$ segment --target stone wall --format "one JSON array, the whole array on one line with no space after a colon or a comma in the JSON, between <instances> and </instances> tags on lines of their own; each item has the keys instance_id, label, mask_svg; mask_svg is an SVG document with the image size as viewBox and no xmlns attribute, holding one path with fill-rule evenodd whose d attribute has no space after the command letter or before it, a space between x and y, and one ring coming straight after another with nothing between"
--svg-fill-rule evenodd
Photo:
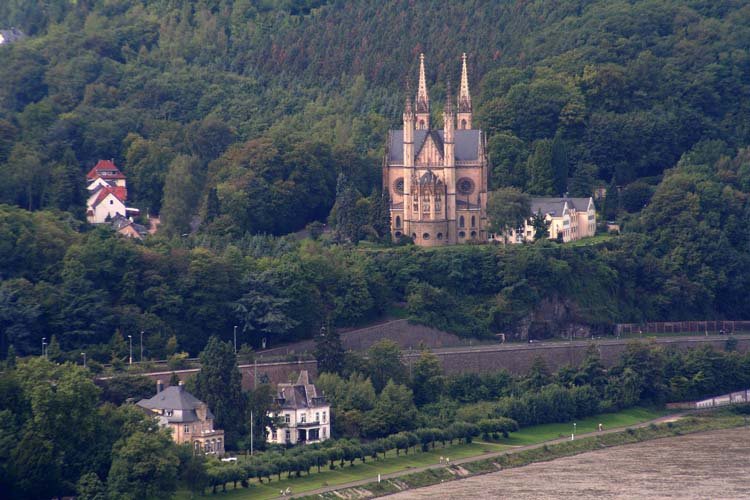
<instances>
[{"instance_id":1,"label":"stone wall","mask_svg":"<svg viewBox=\"0 0 750 500\"><path fill-rule=\"evenodd\" d=\"M466 372L483 373L505 370L511 373L521 375L527 372L537 356L542 357L552 372L568 364L575 365L581 362L590 343L585 340L571 343L552 342L545 344L523 344L499 345L495 347L471 347L439 350L434 351L440 360L446 374L454 374ZM287 382L302 370L307 370L313 378L317 375L316 361L312 360L239 365L243 377L242 384L244 389L253 388L256 372L259 383L267 382L273 384ZM683 350L709 344L718 350L723 350L727 337L662 338L655 341L661 345L670 346ZM612 366L626 348L629 340L606 340L596 342L603 362L607 366ZM737 348L741 353L750 350L750 335L736 336L738 343ZM145 374L154 380L168 381L172 372L165 371ZM403 361L410 366L419 356L418 352L405 352ZM182 380L197 373L197 369L176 371Z\"/></svg>"}]
</instances>

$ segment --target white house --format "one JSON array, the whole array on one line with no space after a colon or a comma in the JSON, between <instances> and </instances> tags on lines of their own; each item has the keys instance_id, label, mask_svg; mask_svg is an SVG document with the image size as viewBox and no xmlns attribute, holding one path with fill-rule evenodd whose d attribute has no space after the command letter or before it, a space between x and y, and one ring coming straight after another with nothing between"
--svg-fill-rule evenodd
<instances>
[{"instance_id":1,"label":"white house","mask_svg":"<svg viewBox=\"0 0 750 500\"><path fill-rule=\"evenodd\" d=\"M87 173L87 190L89 194L87 202L87 222L95 224L109 222L117 216L128 217L139 214L139 209L126 207L127 194L126 177L115 165L112 160L101 160Z\"/></svg>"},{"instance_id":2,"label":"white house","mask_svg":"<svg viewBox=\"0 0 750 500\"><path fill-rule=\"evenodd\" d=\"M584 198L570 198L532 197L531 202L531 214L543 214L546 220L550 222L549 231L549 239L561 238L564 243L596 235L596 214L594 202L592 197ZM508 235L508 240L511 244L534 240L534 229L529 218L525 223L524 228L520 231L511 230ZM492 235L490 239L502 240L502 235Z\"/></svg>"},{"instance_id":3,"label":"white house","mask_svg":"<svg viewBox=\"0 0 750 500\"><path fill-rule=\"evenodd\" d=\"M300 374L296 383L284 383L278 384L276 401L278 409L269 413L270 417L279 423L275 426L267 428L267 442L277 444L300 444L325 441L331 437L330 406L322 395L318 394L316 387L310 382L308 372L304 369Z\"/></svg>"}]
</instances>

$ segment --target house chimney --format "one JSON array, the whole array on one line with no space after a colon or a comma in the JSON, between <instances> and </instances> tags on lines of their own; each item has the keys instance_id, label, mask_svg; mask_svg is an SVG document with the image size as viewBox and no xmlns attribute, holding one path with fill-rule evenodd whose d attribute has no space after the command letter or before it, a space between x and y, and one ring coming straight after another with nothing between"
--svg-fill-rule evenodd
<instances>
[{"instance_id":1,"label":"house chimney","mask_svg":"<svg viewBox=\"0 0 750 500\"><path fill-rule=\"evenodd\" d=\"M180 380L178 384L178 387L180 391L183 391L184 389L184 381Z\"/></svg>"},{"instance_id":2,"label":"house chimney","mask_svg":"<svg viewBox=\"0 0 750 500\"><path fill-rule=\"evenodd\" d=\"M162 380L157 380L156 385L156 390L157 394L163 391L164 387Z\"/></svg>"}]
</instances>

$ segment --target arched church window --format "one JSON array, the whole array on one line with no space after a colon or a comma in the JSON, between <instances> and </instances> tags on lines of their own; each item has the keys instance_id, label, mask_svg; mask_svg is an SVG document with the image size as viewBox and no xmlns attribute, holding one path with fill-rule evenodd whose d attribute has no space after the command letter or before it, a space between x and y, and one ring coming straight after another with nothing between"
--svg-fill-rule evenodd
<instances>
[{"instance_id":1,"label":"arched church window","mask_svg":"<svg viewBox=\"0 0 750 500\"><path fill-rule=\"evenodd\" d=\"M470 235L473 240L474 237L475 239L477 235L476 231L471 231Z\"/></svg>"},{"instance_id":2,"label":"arched church window","mask_svg":"<svg viewBox=\"0 0 750 500\"><path fill-rule=\"evenodd\" d=\"M476 227L476 220L475 216L472 216L471 219L471 227Z\"/></svg>"},{"instance_id":3,"label":"arched church window","mask_svg":"<svg viewBox=\"0 0 750 500\"><path fill-rule=\"evenodd\" d=\"M412 233L412 235L411 235L413 240L416 240L417 238L417 237L416 233Z\"/></svg>"},{"instance_id":4,"label":"arched church window","mask_svg":"<svg viewBox=\"0 0 750 500\"><path fill-rule=\"evenodd\" d=\"M421 130L425 128L425 124L424 120L419 120L419 129Z\"/></svg>"},{"instance_id":5,"label":"arched church window","mask_svg":"<svg viewBox=\"0 0 750 500\"><path fill-rule=\"evenodd\" d=\"M442 240L443 238L443 233L437 233L437 238L438 240Z\"/></svg>"},{"instance_id":6,"label":"arched church window","mask_svg":"<svg viewBox=\"0 0 750 500\"><path fill-rule=\"evenodd\" d=\"M430 234L428 233L424 233L422 237L425 240L429 240L430 238Z\"/></svg>"},{"instance_id":7,"label":"arched church window","mask_svg":"<svg viewBox=\"0 0 750 500\"><path fill-rule=\"evenodd\" d=\"M463 228L464 226L465 228L465 220L464 216L460 216L459 219L459 227Z\"/></svg>"},{"instance_id":8,"label":"arched church window","mask_svg":"<svg viewBox=\"0 0 750 500\"><path fill-rule=\"evenodd\" d=\"M465 233L464 231L460 231L458 234L459 238L465 238Z\"/></svg>"},{"instance_id":9,"label":"arched church window","mask_svg":"<svg viewBox=\"0 0 750 500\"><path fill-rule=\"evenodd\" d=\"M398 238L399 238L403 235L402 234L400 231L396 231L395 233L395 237Z\"/></svg>"},{"instance_id":10,"label":"arched church window","mask_svg":"<svg viewBox=\"0 0 750 500\"><path fill-rule=\"evenodd\" d=\"M400 228L401 226L401 221L400 216L396 216L395 222L395 226L396 228Z\"/></svg>"},{"instance_id":11,"label":"arched church window","mask_svg":"<svg viewBox=\"0 0 750 500\"><path fill-rule=\"evenodd\" d=\"M462 129L466 129L467 127L467 122L464 118L462 121L461 119L461 124L460 128Z\"/></svg>"}]
</instances>

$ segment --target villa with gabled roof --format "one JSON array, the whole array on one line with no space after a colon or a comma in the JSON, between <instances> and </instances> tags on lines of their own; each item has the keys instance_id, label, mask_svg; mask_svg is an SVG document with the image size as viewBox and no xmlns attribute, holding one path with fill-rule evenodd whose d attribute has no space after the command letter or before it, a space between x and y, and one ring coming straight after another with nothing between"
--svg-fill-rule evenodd
<instances>
[{"instance_id":1,"label":"villa with gabled roof","mask_svg":"<svg viewBox=\"0 0 750 500\"><path fill-rule=\"evenodd\" d=\"M302 369L296 383L280 383L277 387L276 408L267 415L278 424L267 428L267 442L277 444L300 444L325 441L331 437L330 406L323 396L311 382L307 371Z\"/></svg>"},{"instance_id":2,"label":"villa with gabled roof","mask_svg":"<svg viewBox=\"0 0 750 500\"><path fill-rule=\"evenodd\" d=\"M220 455L224 455L224 431L214 429L214 417L207 405L185 390L182 380L177 386L170 386L165 389L161 381L157 381L157 392L155 396L140 401L136 404L149 414L158 419L159 425L168 428L172 431L172 438L178 444L190 443L195 453L200 453Z\"/></svg>"}]
</instances>

